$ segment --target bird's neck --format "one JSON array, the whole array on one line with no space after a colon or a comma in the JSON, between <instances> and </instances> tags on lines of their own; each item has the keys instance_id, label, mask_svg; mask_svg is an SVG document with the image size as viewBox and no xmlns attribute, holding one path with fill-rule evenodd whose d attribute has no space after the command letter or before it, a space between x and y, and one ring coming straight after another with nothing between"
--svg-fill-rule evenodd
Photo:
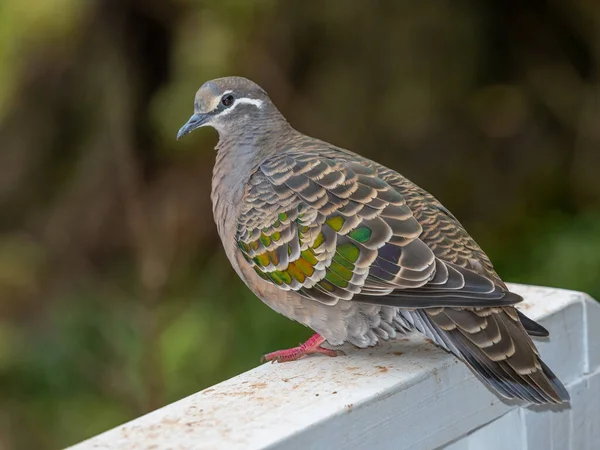
<instances>
[{"instance_id":1,"label":"bird's neck","mask_svg":"<svg viewBox=\"0 0 600 450\"><path fill-rule=\"evenodd\" d=\"M273 108L273 110L265 113L259 120L242 123L221 132L219 129L219 141L216 148L218 152L215 168L220 165L225 166L230 170L237 172L239 177L249 176L252 171L268 157L281 151L282 143L287 141L296 132L287 122L279 112Z\"/></svg>"}]
</instances>

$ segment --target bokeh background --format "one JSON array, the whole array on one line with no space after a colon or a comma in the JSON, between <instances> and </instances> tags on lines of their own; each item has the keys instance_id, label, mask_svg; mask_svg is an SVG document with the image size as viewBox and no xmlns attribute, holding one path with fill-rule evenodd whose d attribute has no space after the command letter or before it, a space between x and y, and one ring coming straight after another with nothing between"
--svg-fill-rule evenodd
<instances>
[{"instance_id":1,"label":"bokeh background","mask_svg":"<svg viewBox=\"0 0 600 450\"><path fill-rule=\"evenodd\" d=\"M267 1L233 0L1 0L0 5L0 449L53 449L71 444L258 365L260 354L303 341L312 333L271 311L244 288L224 257L212 218L209 196L216 132L203 129L177 143L175 133L191 114L194 93L206 79L233 74L249 77L263 86L297 129L381 161L429 190L451 209L490 255L502 277L511 281L579 289L600 298L600 4L595 0L547 1L501 0L406 1L328 0Z\"/></svg>"}]
</instances>

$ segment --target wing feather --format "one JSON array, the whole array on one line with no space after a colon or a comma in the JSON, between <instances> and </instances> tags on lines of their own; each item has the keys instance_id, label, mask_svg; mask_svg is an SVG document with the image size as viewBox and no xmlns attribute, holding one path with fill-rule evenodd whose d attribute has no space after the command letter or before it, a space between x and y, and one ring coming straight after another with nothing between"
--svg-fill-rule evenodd
<instances>
[{"instance_id":1,"label":"wing feather","mask_svg":"<svg viewBox=\"0 0 600 450\"><path fill-rule=\"evenodd\" d=\"M344 154L330 155L287 152L269 158L259 167L250 179L238 223L236 238L238 247L248 262L261 277L285 290L294 290L306 298L334 305L339 300L350 300L389 306L421 308L443 306L467 306L508 305L518 302L522 298L510 292L491 277L455 263L459 259L445 258L445 248L453 249L451 241L441 238L446 222L434 233L426 234L412 207L387 173L381 174L373 163L344 158ZM439 239L440 255L429 245L432 239ZM424 216L426 222L432 217Z\"/></svg>"}]
</instances>

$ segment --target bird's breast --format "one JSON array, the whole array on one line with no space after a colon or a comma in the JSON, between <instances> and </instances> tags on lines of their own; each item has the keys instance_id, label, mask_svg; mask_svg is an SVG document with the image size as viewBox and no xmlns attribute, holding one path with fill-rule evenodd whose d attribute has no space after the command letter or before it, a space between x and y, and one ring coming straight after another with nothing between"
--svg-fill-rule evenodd
<instances>
[{"instance_id":1,"label":"bird's breast","mask_svg":"<svg viewBox=\"0 0 600 450\"><path fill-rule=\"evenodd\" d=\"M235 153L221 148L217 153L217 157L213 171L211 196L214 220L226 253L230 261L238 273L237 262L235 256L236 243L235 238L239 213L242 205L246 185L249 179L250 167L246 168L242 158L236 158Z\"/></svg>"}]
</instances>

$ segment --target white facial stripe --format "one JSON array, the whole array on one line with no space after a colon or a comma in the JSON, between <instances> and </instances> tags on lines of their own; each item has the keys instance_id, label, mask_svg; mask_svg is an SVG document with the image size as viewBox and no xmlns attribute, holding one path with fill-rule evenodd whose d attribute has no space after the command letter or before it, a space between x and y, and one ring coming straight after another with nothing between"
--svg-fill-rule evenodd
<instances>
[{"instance_id":1,"label":"white facial stripe","mask_svg":"<svg viewBox=\"0 0 600 450\"><path fill-rule=\"evenodd\" d=\"M226 115L230 113L240 104L249 104L261 109L263 104L263 101L259 99L245 98L237 98L231 106L219 114L218 113L217 117L221 117Z\"/></svg>"},{"instance_id":2,"label":"white facial stripe","mask_svg":"<svg viewBox=\"0 0 600 450\"><path fill-rule=\"evenodd\" d=\"M239 98L235 100L233 105L232 105L231 109L235 108L238 104L249 104L253 105L258 108L262 108L263 102L263 101L259 99L245 98Z\"/></svg>"}]
</instances>

